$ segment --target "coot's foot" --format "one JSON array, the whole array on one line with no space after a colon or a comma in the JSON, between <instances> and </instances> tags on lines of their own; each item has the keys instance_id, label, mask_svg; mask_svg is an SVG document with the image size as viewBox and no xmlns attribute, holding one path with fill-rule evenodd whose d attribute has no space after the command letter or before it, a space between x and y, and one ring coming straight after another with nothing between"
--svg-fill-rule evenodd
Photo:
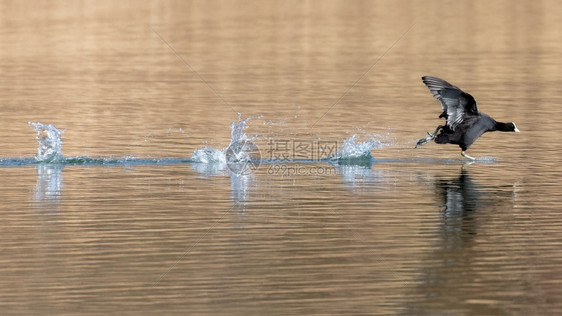
<instances>
[{"instance_id":1,"label":"coot's foot","mask_svg":"<svg viewBox=\"0 0 562 316\"><path fill-rule=\"evenodd\" d=\"M419 148L417 147L424 145L429 142L433 140L435 138L435 134L432 134L428 132L427 133L428 136L425 138L419 139L415 147L415 148Z\"/></svg>"},{"instance_id":2,"label":"coot's foot","mask_svg":"<svg viewBox=\"0 0 562 316\"><path fill-rule=\"evenodd\" d=\"M425 144L431 141L436 138L437 134L444 126L439 126L435 129L434 133L431 133L427 132L428 137L420 139L419 139L415 147L416 148Z\"/></svg>"},{"instance_id":3,"label":"coot's foot","mask_svg":"<svg viewBox=\"0 0 562 316\"><path fill-rule=\"evenodd\" d=\"M476 158L469 155L464 152L466 151L462 151L461 154L464 157L472 161L476 160Z\"/></svg>"}]
</instances>

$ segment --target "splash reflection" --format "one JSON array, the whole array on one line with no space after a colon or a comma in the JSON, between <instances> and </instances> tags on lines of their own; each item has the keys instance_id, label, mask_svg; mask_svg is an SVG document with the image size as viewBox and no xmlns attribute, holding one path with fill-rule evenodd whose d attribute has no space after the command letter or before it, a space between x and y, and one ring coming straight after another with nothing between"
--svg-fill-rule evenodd
<instances>
[{"instance_id":1,"label":"splash reflection","mask_svg":"<svg viewBox=\"0 0 562 316\"><path fill-rule=\"evenodd\" d=\"M228 176L230 179L230 192L231 190L230 198L232 205L232 211L238 213L238 221L235 227L242 228L246 226L247 218L247 214L246 214L250 199L249 194L255 182L255 174L239 174L228 170L226 163L218 162L216 163L195 163L191 164L192 169L206 177L223 176Z\"/></svg>"},{"instance_id":2,"label":"splash reflection","mask_svg":"<svg viewBox=\"0 0 562 316\"><path fill-rule=\"evenodd\" d=\"M240 174L230 173L231 189L231 201L233 206L233 210L237 213L238 217L238 221L235 227L238 228L243 228L247 226L247 208L248 208L250 199L249 196L250 189L254 183L255 179L253 174Z\"/></svg>"},{"instance_id":3,"label":"splash reflection","mask_svg":"<svg viewBox=\"0 0 562 316\"><path fill-rule=\"evenodd\" d=\"M61 165L40 164L36 166L37 174L37 181L34 193L35 201L42 205L40 206L49 212L49 213L58 212L58 207L61 201L63 184L62 172L64 167Z\"/></svg>"}]
</instances>

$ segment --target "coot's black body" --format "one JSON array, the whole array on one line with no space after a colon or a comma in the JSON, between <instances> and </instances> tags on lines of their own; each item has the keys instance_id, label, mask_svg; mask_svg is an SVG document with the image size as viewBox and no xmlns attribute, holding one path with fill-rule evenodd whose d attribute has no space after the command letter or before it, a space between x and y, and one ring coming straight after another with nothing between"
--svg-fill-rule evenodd
<instances>
[{"instance_id":1,"label":"coot's black body","mask_svg":"<svg viewBox=\"0 0 562 316\"><path fill-rule=\"evenodd\" d=\"M469 94L441 79L429 76L423 76L422 80L430 90L434 97L440 101L442 106L442 112L439 118L446 118L446 125L438 126L434 133L429 135L427 138L418 140L416 147L420 146L432 140L439 144L457 144L462 150L462 155L468 158L474 159L464 153L480 136L486 132L495 131L504 131L519 132L514 123L506 123L498 122L486 114L479 112L477 106L475 99Z\"/></svg>"},{"instance_id":2,"label":"coot's black body","mask_svg":"<svg viewBox=\"0 0 562 316\"><path fill-rule=\"evenodd\" d=\"M449 143L454 144L458 144L463 151L467 150L481 135L487 132L496 130L496 121L486 114L481 113L477 116L472 116L465 120L454 129L453 131L447 124L436 137L435 142L439 144L445 144Z\"/></svg>"}]
</instances>

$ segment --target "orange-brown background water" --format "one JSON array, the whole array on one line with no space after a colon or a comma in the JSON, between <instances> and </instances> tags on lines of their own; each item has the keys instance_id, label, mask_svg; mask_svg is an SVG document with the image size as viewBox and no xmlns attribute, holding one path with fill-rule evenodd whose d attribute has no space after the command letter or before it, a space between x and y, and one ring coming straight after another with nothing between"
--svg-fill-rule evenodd
<instances>
[{"instance_id":1,"label":"orange-brown background water","mask_svg":"<svg viewBox=\"0 0 562 316\"><path fill-rule=\"evenodd\" d=\"M0 3L0 98L2 158L32 157L38 148L29 121L52 123L63 130L65 156L114 157L189 157L198 147L226 148L230 138L229 124L241 117L260 117L250 121L247 132L262 137L259 143L264 156L267 138L279 140L338 140L382 134L389 145L371 152L375 158L389 159L367 167L314 163L309 166L332 168L336 174L279 175L263 164L250 176L211 171L196 164L128 166L74 166L38 165L0 168L0 313L5 314L77 314L81 313L228 315L288 314L551 315L562 313L561 156L562 23L559 16L561 5L555 1L161 1L131 1L5 1ZM475 96L481 110L500 120L516 122L522 134L492 133L482 136L469 151L472 156L494 157L494 162L469 164L444 158L459 158L459 147L430 144L414 151L415 140L437 125L440 108L420 80L423 74L444 78Z\"/></svg>"}]
</instances>

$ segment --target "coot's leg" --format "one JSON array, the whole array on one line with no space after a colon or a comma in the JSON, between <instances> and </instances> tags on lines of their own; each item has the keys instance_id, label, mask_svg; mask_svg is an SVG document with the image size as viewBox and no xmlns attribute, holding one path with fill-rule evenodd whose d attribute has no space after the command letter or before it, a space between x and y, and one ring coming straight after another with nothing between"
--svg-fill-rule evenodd
<instances>
[{"instance_id":1,"label":"coot's leg","mask_svg":"<svg viewBox=\"0 0 562 316\"><path fill-rule=\"evenodd\" d=\"M428 136L425 138L419 139L415 147L416 148L425 144L429 142L435 138L440 129L444 128L446 126L440 125L436 128L436 129L433 134L427 132Z\"/></svg>"},{"instance_id":2,"label":"coot's leg","mask_svg":"<svg viewBox=\"0 0 562 316\"><path fill-rule=\"evenodd\" d=\"M430 139L434 139L439 131L441 129L445 127L446 126L440 125L436 128L436 129L433 134L428 133L428 137L429 136L432 138Z\"/></svg>"},{"instance_id":3,"label":"coot's leg","mask_svg":"<svg viewBox=\"0 0 562 316\"><path fill-rule=\"evenodd\" d=\"M472 161L476 160L476 158L469 155L464 152L466 151L462 151L461 154L464 157Z\"/></svg>"}]
</instances>

